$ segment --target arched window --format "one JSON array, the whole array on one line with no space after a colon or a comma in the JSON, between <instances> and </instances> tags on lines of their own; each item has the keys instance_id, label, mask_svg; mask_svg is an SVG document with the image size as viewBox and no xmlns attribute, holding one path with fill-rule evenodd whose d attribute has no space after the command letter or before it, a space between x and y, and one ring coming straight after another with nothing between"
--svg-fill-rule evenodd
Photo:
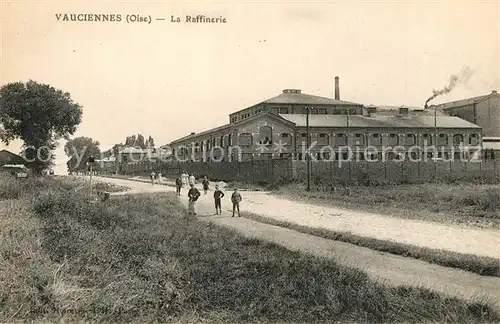
<instances>
[{"instance_id":1,"label":"arched window","mask_svg":"<svg viewBox=\"0 0 500 324\"><path fill-rule=\"evenodd\" d=\"M322 133L320 133L317 139L318 145L328 145L329 143L329 138L328 134Z\"/></svg>"},{"instance_id":2,"label":"arched window","mask_svg":"<svg viewBox=\"0 0 500 324\"><path fill-rule=\"evenodd\" d=\"M448 135L446 134L439 134L438 137L439 142L438 142L440 146L444 146L448 145Z\"/></svg>"},{"instance_id":3,"label":"arched window","mask_svg":"<svg viewBox=\"0 0 500 324\"><path fill-rule=\"evenodd\" d=\"M269 126L261 126L259 130L259 143L262 144L272 144L272 128Z\"/></svg>"},{"instance_id":4,"label":"arched window","mask_svg":"<svg viewBox=\"0 0 500 324\"><path fill-rule=\"evenodd\" d=\"M251 146L252 144L252 134L248 133L241 133L243 134L239 134L239 145L244 146Z\"/></svg>"},{"instance_id":5,"label":"arched window","mask_svg":"<svg viewBox=\"0 0 500 324\"><path fill-rule=\"evenodd\" d=\"M219 143L220 147L224 147L224 138L223 134L220 138L220 145Z\"/></svg>"},{"instance_id":6,"label":"arched window","mask_svg":"<svg viewBox=\"0 0 500 324\"><path fill-rule=\"evenodd\" d=\"M395 146L395 145L399 145L399 138L398 134L397 134L391 133L393 134L389 134L389 136L388 145Z\"/></svg>"},{"instance_id":7,"label":"arched window","mask_svg":"<svg viewBox=\"0 0 500 324\"><path fill-rule=\"evenodd\" d=\"M292 136L290 134L286 133L282 133L281 135L280 133L280 138L282 145L291 145L292 143Z\"/></svg>"},{"instance_id":8,"label":"arched window","mask_svg":"<svg viewBox=\"0 0 500 324\"><path fill-rule=\"evenodd\" d=\"M369 135L369 145L373 145L377 146L378 145L382 145L382 135L378 133L373 133Z\"/></svg>"},{"instance_id":9,"label":"arched window","mask_svg":"<svg viewBox=\"0 0 500 324\"><path fill-rule=\"evenodd\" d=\"M199 144L197 141L195 144L195 151L196 153L199 152Z\"/></svg>"},{"instance_id":10,"label":"arched window","mask_svg":"<svg viewBox=\"0 0 500 324\"><path fill-rule=\"evenodd\" d=\"M228 145L230 146L234 145L232 143L232 134L228 134Z\"/></svg>"},{"instance_id":11,"label":"arched window","mask_svg":"<svg viewBox=\"0 0 500 324\"><path fill-rule=\"evenodd\" d=\"M458 146L463 145L464 141L464 136L461 134L456 134L454 135L453 136L453 144L454 146Z\"/></svg>"},{"instance_id":12,"label":"arched window","mask_svg":"<svg viewBox=\"0 0 500 324\"><path fill-rule=\"evenodd\" d=\"M469 137L469 144L472 145L478 145L479 143L479 135L475 134L471 134Z\"/></svg>"},{"instance_id":13,"label":"arched window","mask_svg":"<svg viewBox=\"0 0 500 324\"><path fill-rule=\"evenodd\" d=\"M365 145L365 138L364 134L358 133L354 135L355 137L355 145L356 145L360 146Z\"/></svg>"},{"instance_id":14,"label":"arched window","mask_svg":"<svg viewBox=\"0 0 500 324\"><path fill-rule=\"evenodd\" d=\"M336 134L335 140L335 144L338 146L343 146L347 145L347 138L346 134L342 133L338 133L340 134Z\"/></svg>"},{"instance_id":15,"label":"arched window","mask_svg":"<svg viewBox=\"0 0 500 324\"><path fill-rule=\"evenodd\" d=\"M405 141L405 145L409 146L413 146L416 145L416 138L415 134L406 134Z\"/></svg>"},{"instance_id":16,"label":"arched window","mask_svg":"<svg viewBox=\"0 0 500 324\"><path fill-rule=\"evenodd\" d=\"M422 145L433 145L432 136L431 134L423 134L422 137Z\"/></svg>"}]
</instances>

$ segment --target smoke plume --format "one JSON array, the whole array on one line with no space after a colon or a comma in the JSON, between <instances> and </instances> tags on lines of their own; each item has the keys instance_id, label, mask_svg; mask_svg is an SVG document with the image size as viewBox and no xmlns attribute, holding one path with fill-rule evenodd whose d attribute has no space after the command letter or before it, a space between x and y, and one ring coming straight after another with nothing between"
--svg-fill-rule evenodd
<instances>
[{"instance_id":1,"label":"smoke plume","mask_svg":"<svg viewBox=\"0 0 500 324\"><path fill-rule=\"evenodd\" d=\"M463 84L467 82L470 78L472 76L473 72L470 67L466 66L461 69L461 70L459 74L457 74L450 76L449 84L442 89L438 90L433 89L432 93L433 92L432 96L427 99L425 103L425 108L427 108L430 101L441 95L446 94L450 92L459 84Z\"/></svg>"}]
</instances>

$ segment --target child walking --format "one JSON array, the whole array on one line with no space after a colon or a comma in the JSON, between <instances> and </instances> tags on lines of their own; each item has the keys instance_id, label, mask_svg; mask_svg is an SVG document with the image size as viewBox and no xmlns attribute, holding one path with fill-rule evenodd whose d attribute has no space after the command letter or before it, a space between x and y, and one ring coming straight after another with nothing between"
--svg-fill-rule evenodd
<instances>
[{"instance_id":1,"label":"child walking","mask_svg":"<svg viewBox=\"0 0 500 324\"><path fill-rule=\"evenodd\" d=\"M224 197L224 193L220 190L218 185L216 185L215 188L214 195L215 207L216 211L216 215L219 214L221 214L221 199Z\"/></svg>"},{"instance_id":2,"label":"child walking","mask_svg":"<svg viewBox=\"0 0 500 324\"><path fill-rule=\"evenodd\" d=\"M204 193L206 195L209 188L209 182L206 176L205 176L202 182Z\"/></svg>"},{"instance_id":3,"label":"child walking","mask_svg":"<svg viewBox=\"0 0 500 324\"><path fill-rule=\"evenodd\" d=\"M181 176L177 177L175 181L176 189L176 193L179 197L181 194L181 189L183 185L181 177L179 177Z\"/></svg>"},{"instance_id":4,"label":"child walking","mask_svg":"<svg viewBox=\"0 0 500 324\"><path fill-rule=\"evenodd\" d=\"M238 217L241 217L240 212L240 208L239 204L242 200L241 194L239 192L237 188L235 188L233 193L232 194L231 199L233 206L233 210L232 217L236 216L235 215L235 210L239 211L238 212Z\"/></svg>"},{"instance_id":5,"label":"child walking","mask_svg":"<svg viewBox=\"0 0 500 324\"><path fill-rule=\"evenodd\" d=\"M191 215L197 215L196 210L196 202L200 196L201 195L197 188L196 189L192 183L191 187L188 192L189 201L188 204L188 214Z\"/></svg>"}]
</instances>

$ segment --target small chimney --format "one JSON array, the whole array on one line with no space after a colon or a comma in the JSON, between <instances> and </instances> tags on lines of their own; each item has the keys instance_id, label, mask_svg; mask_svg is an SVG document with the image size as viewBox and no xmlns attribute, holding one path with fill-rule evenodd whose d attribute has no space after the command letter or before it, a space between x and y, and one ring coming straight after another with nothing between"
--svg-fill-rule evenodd
<instances>
[{"instance_id":1,"label":"small chimney","mask_svg":"<svg viewBox=\"0 0 500 324\"><path fill-rule=\"evenodd\" d=\"M497 92L497 90L491 90L493 91L491 92L496 94Z\"/></svg>"},{"instance_id":2,"label":"small chimney","mask_svg":"<svg viewBox=\"0 0 500 324\"><path fill-rule=\"evenodd\" d=\"M195 132L191 132L190 136L191 135L195 135L196 133Z\"/></svg>"},{"instance_id":3,"label":"small chimney","mask_svg":"<svg viewBox=\"0 0 500 324\"><path fill-rule=\"evenodd\" d=\"M337 75L335 78L335 100L340 100L339 85L339 78Z\"/></svg>"}]
</instances>

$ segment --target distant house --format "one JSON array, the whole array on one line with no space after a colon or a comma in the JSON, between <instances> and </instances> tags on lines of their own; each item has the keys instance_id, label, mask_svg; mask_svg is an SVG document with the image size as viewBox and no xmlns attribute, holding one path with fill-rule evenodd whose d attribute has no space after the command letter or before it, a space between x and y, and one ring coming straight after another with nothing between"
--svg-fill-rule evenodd
<instances>
[{"instance_id":1,"label":"distant house","mask_svg":"<svg viewBox=\"0 0 500 324\"><path fill-rule=\"evenodd\" d=\"M18 155L6 150L1 150L0 153L0 166L2 166L8 164L24 164L25 160L19 155Z\"/></svg>"}]
</instances>

